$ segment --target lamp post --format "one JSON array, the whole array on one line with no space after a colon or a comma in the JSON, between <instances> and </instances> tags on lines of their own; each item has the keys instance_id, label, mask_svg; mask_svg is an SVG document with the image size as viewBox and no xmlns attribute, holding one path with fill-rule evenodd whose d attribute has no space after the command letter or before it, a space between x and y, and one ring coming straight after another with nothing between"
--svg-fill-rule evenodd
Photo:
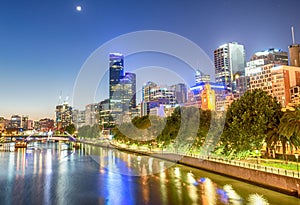
<instances>
[{"instance_id":1,"label":"lamp post","mask_svg":"<svg viewBox=\"0 0 300 205\"><path fill-rule=\"evenodd\" d=\"M295 157L297 161L297 172L299 173L298 163L298 159L299 155L298 153L295 153Z\"/></svg>"},{"instance_id":2,"label":"lamp post","mask_svg":"<svg viewBox=\"0 0 300 205\"><path fill-rule=\"evenodd\" d=\"M259 150L255 150L257 157L257 163L258 165L258 160L259 154L258 156Z\"/></svg>"}]
</instances>

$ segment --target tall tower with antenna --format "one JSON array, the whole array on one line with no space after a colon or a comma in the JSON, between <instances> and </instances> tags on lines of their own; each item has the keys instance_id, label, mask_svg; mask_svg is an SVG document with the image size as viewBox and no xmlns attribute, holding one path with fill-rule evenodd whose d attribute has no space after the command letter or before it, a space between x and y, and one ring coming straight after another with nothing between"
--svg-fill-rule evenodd
<instances>
[{"instance_id":1,"label":"tall tower with antenna","mask_svg":"<svg viewBox=\"0 0 300 205\"><path fill-rule=\"evenodd\" d=\"M289 46L289 51L290 63L289 61L290 66L293 66L300 67L300 44L296 44L295 41L294 28L292 25L291 29L292 33L292 45Z\"/></svg>"}]
</instances>

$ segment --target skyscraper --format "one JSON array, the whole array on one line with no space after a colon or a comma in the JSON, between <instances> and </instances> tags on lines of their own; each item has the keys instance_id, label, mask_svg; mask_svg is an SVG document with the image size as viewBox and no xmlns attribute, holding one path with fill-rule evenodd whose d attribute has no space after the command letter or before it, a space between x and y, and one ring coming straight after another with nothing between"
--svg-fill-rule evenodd
<instances>
[{"instance_id":1,"label":"skyscraper","mask_svg":"<svg viewBox=\"0 0 300 205\"><path fill-rule=\"evenodd\" d=\"M122 111L132 111L132 109L136 108L136 74L128 72L126 72L124 77L120 80L121 87Z\"/></svg>"},{"instance_id":2,"label":"skyscraper","mask_svg":"<svg viewBox=\"0 0 300 205\"><path fill-rule=\"evenodd\" d=\"M124 74L124 57L122 54L118 53L110 53L109 56L109 96L110 102L109 106L110 110L119 111L123 110L122 109L121 97L120 80L123 78Z\"/></svg>"},{"instance_id":3,"label":"skyscraper","mask_svg":"<svg viewBox=\"0 0 300 205\"><path fill-rule=\"evenodd\" d=\"M231 42L233 43L228 43L221 46L217 49L214 52L214 62L215 66L216 82L224 84L229 92L235 93L236 91L236 84L235 80L240 76L243 76L245 73L245 51L244 46L235 42Z\"/></svg>"},{"instance_id":4,"label":"skyscraper","mask_svg":"<svg viewBox=\"0 0 300 205\"><path fill-rule=\"evenodd\" d=\"M177 104L184 104L187 100L187 87L186 85L182 83L178 83L178 84L172 86L173 88L176 101Z\"/></svg>"},{"instance_id":5,"label":"skyscraper","mask_svg":"<svg viewBox=\"0 0 300 205\"><path fill-rule=\"evenodd\" d=\"M72 124L72 108L69 104L65 102L66 103L61 104L56 106L56 126L57 130L63 129L67 127L68 125Z\"/></svg>"},{"instance_id":6,"label":"skyscraper","mask_svg":"<svg viewBox=\"0 0 300 205\"><path fill-rule=\"evenodd\" d=\"M293 66L300 67L300 44L292 44L294 45L290 45L289 48L290 62L290 66Z\"/></svg>"},{"instance_id":7,"label":"skyscraper","mask_svg":"<svg viewBox=\"0 0 300 205\"><path fill-rule=\"evenodd\" d=\"M133 73L126 72L124 76L124 55L117 53L110 53L109 57L110 65L109 77L110 81L109 90L109 101L110 116L114 119L116 123L121 123L130 120L132 113L136 107L136 75Z\"/></svg>"},{"instance_id":8,"label":"skyscraper","mask_svg":"<svg viewBox=\"0 0 300 205\"><path fill-rule=\"evenodd\" d=\"M294 33L294 29L292 26L291 30L292 28L292 45L289 46L289 50L290 64L288 65L293 66L300 67L300 44L296 44L295 41Z\"/></svg>"},{"instance_id":9,"label":"skyscraper","mask_svg":"<svg viewBox=\"0 0 300 205\"><path fill-rule=\"evenodd\" d=\"M21 128L21 119L22 119L20 115L12 115L11 118L11 128Z\"/></svg>"}]
</instances>

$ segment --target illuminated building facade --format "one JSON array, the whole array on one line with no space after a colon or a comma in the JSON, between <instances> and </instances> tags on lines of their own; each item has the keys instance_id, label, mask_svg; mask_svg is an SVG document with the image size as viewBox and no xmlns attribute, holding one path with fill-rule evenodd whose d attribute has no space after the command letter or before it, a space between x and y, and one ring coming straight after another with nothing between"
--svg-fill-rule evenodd
<instances>
[{"instance_id":1,"label":"illuminated building facade","mask_svg":"<svg viewBox=\"0 0 300 205\"><path fill-rule=\"evenodd\" d=\"M300 44L293 44L289 46L290 63L289 65L292 66L300 67Z\"/></svg>"},{"instance_id":2,"label":"illuminated building facade","mask_svg":"<svg viewBox=\"0 0 300 205\"><path fill-rule=\"evenodd\" d=\"M176 88L178 93L178 97L180 101L184 101L185 95L185 89L183 84L181 85L165 86L167 85L158 85L152 82L149 82L143 86L142 91L143 92L142 97L142 101L145 102L161 102L162 104L169 105L173 107L177 104L176 97Z\"/></svg>"},{"instance_id":3,"label":"illuminated building facade","mask_svg":"<svg viewBox=\"0 0 300 205\"><path fill-rule=\"evenodd\" d=\"M25 130L29 129L28 128L28 119L29 121L28 116L22 116L22 120L21 127Z\"/></svg>"},{"instance_id":4,"label":"illuminated building facade","mask_svg":"<svg viewBox=\"0 0 300 205\"><path fill-rule=\"evenodd\" d=\"M60 105L57 105L56 108L56 128L57 130L64 129L69 125L72 124L72 108L68 103L64 103Z\"/></svg>"},{"instance_id":5,"label":"illuminated building facade","mask_svg":"<svg viewBox=\"0 0 300 205\"><path fill-rule=\"evenodd\" d=\"M300 103L300 85L297 85L290 88L291 103L296 104L294 105L299 105Z\"/></svg>"},{"instance_id":6,"label":"illuminated building facade","mask_svg":"<svg viewBox=\"0 0 300 205\"><path fill-rule=\"evenodd\" d=\"M216 110L216 103L221 100L224 100L227 94L226 86L222 84L210 82L211 83L200 83L190 88L190 92L188 94L188 100L186 104L185 102L185 106L193 106L199 108Z\"/></svg>"},{"instance_id":7,"label":"illuminated building facade","mask_svg":"<svg viewBox=\"0 0 300 205\"><path fill-rule=\"evenodd\" d=\"M118 53L110 53L109 56L109 98L110 102L109 107L110 105L110 110L118 112L122 112L121 94L122 95L120 87L120 82L124 75L124 57L122 54Z\"/></svg>"},{"instance_id":8,"label":"illuminated building facade","mask_svg":"<svg viewBox=\"0 0 300 205\"><path fill-rule=\"evenodd\" d=\"M124 56L119 53L110 53L109 58L109 101L110 99L109 108L110 116L118 123L124 122L124 120L129 121L132 113L136 111L136 76L134 73L126 72L124 75Z\"/></svg>"},{"instance_id":9,"label":"illuminated building facade","mask_svg":"<svg viewBox=\"0 0 300 205\"><path fill-rule=\"evenodd\" d=\"M72 118L73 118L72 120L74 124L77 129L85 125L85 110L80 110L76 109L72 111Z\"/></svg>"},{"instance_id":10,"label":"illuminated building facade","mask_svg":"<svg viewBox=\"0 0 300 205\"><path fill-rule=\"evenodd\" d=\"M196 80L196 84L204 82L205 83L209 83L211 81L210 76L211 75L206 75L202 73L198 68L196 71L195 80Z\"/></svg>"},{"instance_id":11,"label":"illuminated building facade","mask_svg":"<svg viewBox=\"0 0 300 205\"><path fill-rule=\"evenodd\" d=\"M288 53L279 49L273 48L271 48L264 51L258 52L256 52L250 59L250 61L261 60L259 59L263 60L264 64L264 65L269 64L287 65L288 65Z\"/></svg>"},{"instance_id":12,"label":"illuminated building facade","mask_svg":"<svg viewBox=\"0 0 300 205\"><path fill-rule=\"evenodd\" d=\"M210 84L206 84L205 83L204 88L201 93L201 109L206 110L215 110L216 108L216 100L215 91L211 89L211 88Z\"/></svg>"},{"instance_id":13,"label":"illuminated building facade","mask_svg":"<svg viewBox=\"0 0 300 205\"><path fill-rule=\"evenodd\" d=\"M245 51L244 46L235 42L231 42L233 43L228 43L221 46L217 49L214 52L214 63L215 67L216 83L224 84L229 92L234 93L236 92L236 78L240 77L245 75Z\"/></svg>"},{"instance_id":14,"label":"illuminated building facade","mask_svg":"<svg viewBox=\"0 0 300 205\"><path fill-rule=\"evenodd\" d=\"M53 131L54 129L54 121L53 119L45 118L44 119L40 119L39 122L39 130L43 132L47 132L51 130Z\"/></svg>"},{"instance_id":15,"label":"illuminated building facade","mask_svg":"<svg viewBox=\"0 0 300 205\"><path fill-rule=\"evenodd\" d=\"M178 83L178 84L171 86L173 87L172 90L174 90L174 94L176 102L176 104L183 105L186 101L187 103L187 87L186 85L182 83Z\"/></svg>"},{"instance_id":16,"label":"illuminated building facade","mask_svg":"<svg viewBox=\"0 0 300 205\"><path fill-rule=\"evenodd\" d=\"M126 72L122 79L120 81L120 91L121 95L122 111L125 112L131 112L135 107L136 109L136 76L134 73Z\"/></svg>"},{"instance_id":17,"label":"illuminated building facade","mask_svg":"<svg viewBox=\"0 0 300 205\"><path fill-rule=\"evenodd\" d=\"M283 107L287 106L291 101L290 88L300 84L300 68L293 66L279 65L269 64L264 66L259 67L252 71L250 75L250 89L252 90L257 89L261 89L265 91L270 95L277 98Z\"/></svg>"},{"instance_id":18,"label":"illuminated building facade","mask_svg":"<svg viewBox=\"0 0 300 205\"><path fill-rule=\"evenodd\" d=\"M85 114L84 121L85 122L84 125L94 126L92 125L97 124L99 123L99 119L100 105L99 103L95 103L93 104L89 104L85 106L84 116ZM84 113L82 112L78 113L82 115ZM82 121L82 118L79 114L79 116Z\"/></svg>"},{"instance_id":19,"label":"illuminated building facade","mask_svg":"<svg viewBox=\"0 0 300 205\"><path fill-rule=\"evenodd\" d=\"M256 68L269 64L284 65L288 65L288 54L280 49L270 48L272 49L264 50L266 51L257 52L250 58L249 62L246 63L245 74L246 76L250 76L250 74L254 72L255 74L255 68Z\"/></svg>"},{"instance_id":20,"label":"illuminated building facade","mask_svg":"<svg viewBox=\"0 0 300 205\"><path fill-rule=\"evenodd\" d=\"M13 128L18 128L16 129L21 128L21 118L22 120L21 116L17 115L12 115L11 117L11 121L10 125L11 123L10 127Z\"/></svg>"}]
</instances>

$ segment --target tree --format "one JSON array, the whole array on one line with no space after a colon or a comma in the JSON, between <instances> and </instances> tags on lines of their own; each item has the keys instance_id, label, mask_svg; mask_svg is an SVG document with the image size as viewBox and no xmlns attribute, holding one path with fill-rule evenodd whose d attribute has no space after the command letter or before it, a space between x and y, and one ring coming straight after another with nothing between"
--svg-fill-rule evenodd
<instances>
[{"instance_id":1,"label":"tree","mask_svg":"<svg viewBox=\"0 0 300 205\"><path fill-rule=\"evenodd\" d=\"M280 121L280 126L279 124L278 130L279 138L282 144L283 150L283 155L286 156L286 146L287 142L296 147L296 148L299 147L300 143L300 109L298 108L294 111L289 111L285 112Z\"/></svg>"},{"instance_id":2,"label":"tree","mask_svg":"<svg viewBox=\"0 0 300 205\"><path fill-rule=\"evenodd\" d=\"M79 137L90 138L95 138L99 136L100 132L100 128L98 124L94 124L92 127L88 125L83 126L78 129L78 135Z\"/></svg>"},{"instance_id":3,"label":"tree","mask_svg":"<svg viewBox=\"0 0 300 205\"><path fill-rule=\"evenodd\" d=\"M229 108L226 114L226 119L223 133L221 137L221 142L224 147L224 153L227 155L235 155L240 152L245 152L251 150L260 150L267 135L268 131L272 130L277 125L282 114L281 110L281 106L276 99L270 96L266 92L257 89L252 91L248 91L239 99L233 102Z\"/></svg>"},{"instance_id":4,"label":"tree","mask_svg":"<svg viewBox=\"0 0 300 205\"><path fill-rule=\"evenodd\" d=\"M71 124L69 125L65 128L65 132L66 131L70 134L72 135L72 133L73 135L76 130L76 128L74 124Z\"/></svg>"}]
</instances>

